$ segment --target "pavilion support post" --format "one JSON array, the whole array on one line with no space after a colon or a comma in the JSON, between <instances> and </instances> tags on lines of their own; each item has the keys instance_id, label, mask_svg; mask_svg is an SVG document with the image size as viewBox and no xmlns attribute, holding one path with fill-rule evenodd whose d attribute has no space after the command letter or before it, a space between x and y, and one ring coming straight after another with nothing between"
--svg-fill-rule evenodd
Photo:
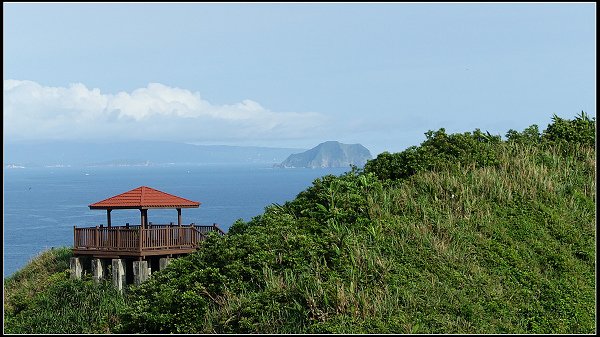
<instances>
[{"instance_id":1,"label":"pavilion support post","mask_svg":"<svg viewBox=\"0 0 600 337\"><path fill-rule=\"evenodd\" d=\"M171 263L171 259L169 257L159 258L159 270L163 270L164 269Z\"/></svg>"},{"instance_id":2,"label":"pavilion support post","mask_svg":"<svg viewBox=\"0 0 600 337\"><path fill-rule=\"evenodd\" d=\"M101 259L95 258L97 259L92 259L92 267L91 265L92 270L93 280L97 283L99 283L103 278L103 262Z\"/></svg>"},{"instance_id":3,"label":"pavilion support post","mask_svg":"<svg viewBox=\"0 0 600 337\"><path fill-rule=\"evenodd\" d=\"M111 209L107 209L107 225L110 229L111 225Z\"/></svg>"},{"instance_id":4,"label":"pavilion support post","mask_svg":"<svg viewBox=\"0 0 600 337\"><path fill-rule=\"evenodd\" d=\"M70 278L73 279L81 279L82 273L82 265L80 259L77 257L71 257L70 260Z\"/></svg>"},{"instance_id":5,"label":"pavilion support post","mask_svg":"<svg viewBox=\"0 0 600 337\"><path fill-rule=\"evenodd\" d=\"M148 266L148 261L133 261L133 271L134 285L138 285L146 281L150 276L150 270Z\"/></svg>"},{"instance_id":6,"label":"pavilion support post","mask_svg":"<svg viewBox=\"0 0 600 337\"><path fill-rule=\"evenodd\" d=\"M114 287L118 289L118 290L122 292L126 281L126 279L124 261L123 259L112 259L112 279Z\"/></svg>"},{"instance_id":7,"label":"pavilion support post","mask_svg":"<svg viewBox=\"0 0 600 337\"><path fill-rule=\"evenodd\" d=\"M178 218L178 225L181 225L181 208L177 208Z\"/></svg>"}]
</instances>

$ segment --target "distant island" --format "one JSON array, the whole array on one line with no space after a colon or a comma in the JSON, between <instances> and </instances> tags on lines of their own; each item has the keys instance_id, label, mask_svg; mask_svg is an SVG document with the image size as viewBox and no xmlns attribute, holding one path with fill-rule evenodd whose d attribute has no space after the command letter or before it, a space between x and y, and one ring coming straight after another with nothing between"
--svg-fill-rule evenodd
<instances>
[{"instance_id":1,"label":"distant island","mask_svg":"<svg viewBox=\"0 0 600 337\"><path fill-rule=\"evenodd\" d=\"M363 167L368 160L372 159L370 151L360 144L343 144L336 141L328 141L318 145L311 149L304 152L291 155L280 164L273 166L285 168L296 168L300 167L315 168L348 167L352 165Z\"/></svg>"}]
</instances>

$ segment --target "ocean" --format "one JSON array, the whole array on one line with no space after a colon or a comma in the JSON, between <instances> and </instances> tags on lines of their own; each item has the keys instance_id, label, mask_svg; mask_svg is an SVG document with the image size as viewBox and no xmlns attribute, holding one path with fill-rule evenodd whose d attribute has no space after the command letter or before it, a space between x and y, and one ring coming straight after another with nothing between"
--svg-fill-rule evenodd
<instances>
[{"instance_id":1,"label":"ocean","mask_svg":"<svg viewBox=\"0 0 600 337\"><path fill-rule=\"evenodd\" d=\"M193 222L197 224L218 224L225 232L238 219L248 220L263 213L265 207L274 203L282 204L295 198L297 194L311 185L314 179L329 174L340 175L350 168L328 168L318 169L298 168L290 169L274 168L267 164L236 164L218 165L131 166L119 167L76 167L13 168L4 170L3 259L3 277L10 276L42 251L52 247L73 246L73 226L90 227L106 223L106 210L89 210L88 205L141 186L146 186L201 203L199 208L182 208L182 223L187 224ZM140 214L138 210L112 210L111 221L113 225L139 224ZM156 223L177 222L177 210L150 209L148 213L149 221Z\"/></svg>"}]
</instances>

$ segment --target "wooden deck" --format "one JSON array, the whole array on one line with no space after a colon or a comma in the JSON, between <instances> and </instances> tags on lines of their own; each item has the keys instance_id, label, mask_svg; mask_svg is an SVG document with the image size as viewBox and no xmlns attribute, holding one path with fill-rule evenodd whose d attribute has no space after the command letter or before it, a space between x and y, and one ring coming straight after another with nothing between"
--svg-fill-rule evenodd
<instances>
[{"instance_id":1,"label":"wooden deck","mask_svg":"<svg viewBox=\"0 0 600 337\"><path fill-rule=\"evenodd\" d=\"M215 231L220 235L226 234L215 224L211 225L197 225L193 223L189 225L157 224L150 224L142 230L139 225L123 226L80 228L74 227L74 242L73 251L74 255L91 255L95 257L116 258L122 256L142 257L156 255L185 254L195 251L199 243L205 239L205 234Z\"/></svg>"}]
</instances>

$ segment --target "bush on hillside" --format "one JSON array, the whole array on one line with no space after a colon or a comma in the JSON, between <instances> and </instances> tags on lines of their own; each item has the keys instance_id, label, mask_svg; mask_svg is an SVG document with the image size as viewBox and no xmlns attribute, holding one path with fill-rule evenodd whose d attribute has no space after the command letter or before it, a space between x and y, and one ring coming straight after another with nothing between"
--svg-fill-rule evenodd
<instances>
[{"instance_id":1,"label":"bush on hillside","mask_svg":"<svg viewBox=\"0 0 600 337\"><path fill-rule=\"evenodd\" d=\"M507 132L506 136L508 142L523 144L527 145L534 146L539 144L541 140L541 133L540 133L537 125L533 124L521 132L511 129Z\"/></svg>"},{"instance_id":2,"label":"bush on hillside","mask_svg":"<svg viewBox=\"0 0 600 337\"><path fill-rule=\"evenodd\" d=\"M592 147L595 146L596 126L595 121L595 117L591 118L583 110L575 119L571 120L559 118L557 115L553 115L552 122L542 134L542 139L548 143L561 144L579 144Z\"/></svg>"},{"instance_id":3,"label":"bush on hillside","mask_svg":"<svg viewBox=\"0 0 600 337\"><path fill-rule=\"evenodd\" d=\"M444 169L450 166L467 166L472 165L476 167L488 166L497 164L496 145L501 142L501 137L484 133L478 129L472 132L458 133L448 135L443 127L437 131L429 131L425 133L426 139L419 147L413 146L401 152L392 154L387 152L382 153L374 159L367 162L364 169L368 173L372 173L382 180L400 180L405 179L419 172Z\"/></svg>"}]
</instances>

